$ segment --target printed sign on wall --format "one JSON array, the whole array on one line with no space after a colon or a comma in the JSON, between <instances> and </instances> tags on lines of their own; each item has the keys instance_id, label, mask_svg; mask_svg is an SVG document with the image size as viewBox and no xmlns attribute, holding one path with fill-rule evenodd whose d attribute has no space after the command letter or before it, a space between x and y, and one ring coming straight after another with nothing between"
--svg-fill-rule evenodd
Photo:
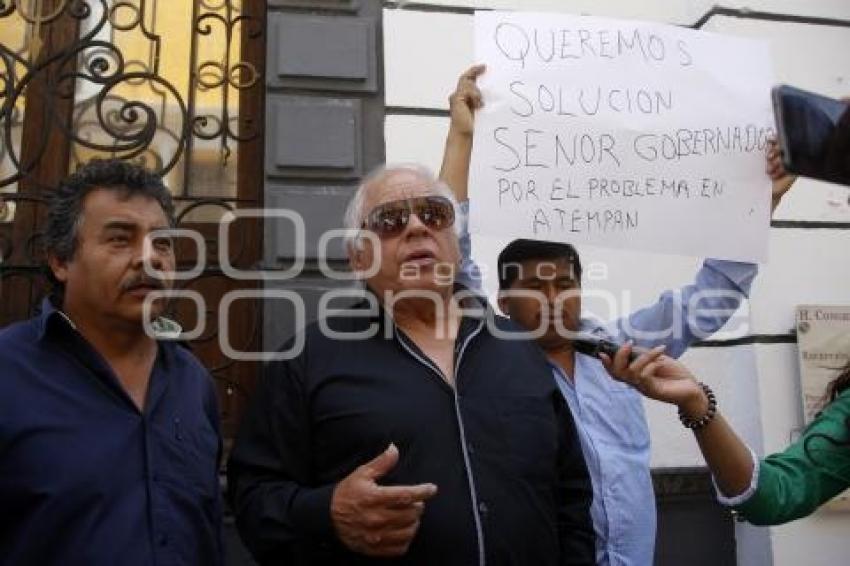
<instances>
[{"instance_id":1,"label":"printed sign on wall","mask_svg":"<svg viewBox=\"0 0 850 566\"><path fill-rule=\"evenodd\" d=\"M850 306L820 306L804 305L798 306L796 315L799 357L801 374L801 390L804 413L804 423L809 424L822 406L827 385L835 378L839 370L850 361Z\"/></svg>"},{"instance_id":2,"label":"printed sign on wall","mask_svg":"<svg viewBox=\"0 0 850 566\"><path fill-rule=\"evenodd\" d=\"M850 360L850 305L846 306L803 305L797 307L796 319L799 359L801 375L800 381L805 425L809 424L823 407L827 386ZM824 509L834 511L850 511L850 490L847 490L825 505Z\"/></svg>"}]
</instances>

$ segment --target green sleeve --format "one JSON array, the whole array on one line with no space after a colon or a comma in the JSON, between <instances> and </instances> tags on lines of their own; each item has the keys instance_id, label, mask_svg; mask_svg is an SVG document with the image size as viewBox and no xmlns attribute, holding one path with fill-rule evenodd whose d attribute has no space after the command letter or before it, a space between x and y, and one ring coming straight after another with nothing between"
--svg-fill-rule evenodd
<instances>
[{"instance_id":1,"label":"green sleeve","mask_svg":"<svg viewBox=\"0 0 850 566\"><path fill-rule=\"evenodd\" d=\"M800 439L783 452L771 455L761 461L756 491L751 498L736 507L744 518L755 525L772 525L785 523L808 515L820 506L850 486L850 432L847 427L850 416L850 390L847 390L818 416L804 432Z\"/></svg>"}]
</instances>

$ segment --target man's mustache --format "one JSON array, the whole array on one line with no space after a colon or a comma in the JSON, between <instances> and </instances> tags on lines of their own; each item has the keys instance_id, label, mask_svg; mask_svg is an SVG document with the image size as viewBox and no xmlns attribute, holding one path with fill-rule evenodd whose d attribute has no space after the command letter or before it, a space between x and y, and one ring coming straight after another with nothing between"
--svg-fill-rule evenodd
<instances>
[{"instance_id":1,"label":"man's mustache","mask_svg":"<svg viewBox=\"0 0 850 566\"><path fill-rule=\"evenodd\" d=\"M142 275L136 276L122 283L121 288L122 291L130 291L136 288L145 287L150 287L158 290L162 290L166 288L165 280L143 274Z\"/></svg>"}]
</instances>

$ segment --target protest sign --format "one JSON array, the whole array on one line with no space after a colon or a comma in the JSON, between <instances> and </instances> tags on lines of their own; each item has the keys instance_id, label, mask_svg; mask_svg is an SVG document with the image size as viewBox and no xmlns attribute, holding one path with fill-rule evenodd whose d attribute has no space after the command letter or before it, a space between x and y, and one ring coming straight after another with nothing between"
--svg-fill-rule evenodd
<instances>
[{"instance_id":1,"label":"protest sign","mask_svg":"<svg viewBox=\"0 0 850 566\"><path fill-rule=\"evenodd\" d=\"M765 173L764 148L774 129L769 92L774 81L767 43L658 24L571 15L492 11L475 13L476 60L488 66L479 82L486 104L477 114L470 187L472 232L492 236L530 238L751 261L766 260L770 209L770 182Z\"/></svg>"}]
</instances>

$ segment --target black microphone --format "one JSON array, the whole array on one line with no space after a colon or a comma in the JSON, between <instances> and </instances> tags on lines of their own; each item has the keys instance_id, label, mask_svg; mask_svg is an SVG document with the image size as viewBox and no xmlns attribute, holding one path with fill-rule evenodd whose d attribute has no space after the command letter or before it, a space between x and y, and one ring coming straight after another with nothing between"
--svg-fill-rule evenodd
<instances>
[{"instance_id":1,"label":"black microphone","mask_svg":"<svg viewBox=\"0 0 850 566\"><path fill-rule=\"evenodd\" d=\"M621 345L609 340L603 339L590 334L580 334L571 339L574 350L581 353L598 358L600 353L604 353L613 360L614 356ZM629 356L629 362L633 361L641 354L633 350Z\"/></svg>"}]
</instances>

